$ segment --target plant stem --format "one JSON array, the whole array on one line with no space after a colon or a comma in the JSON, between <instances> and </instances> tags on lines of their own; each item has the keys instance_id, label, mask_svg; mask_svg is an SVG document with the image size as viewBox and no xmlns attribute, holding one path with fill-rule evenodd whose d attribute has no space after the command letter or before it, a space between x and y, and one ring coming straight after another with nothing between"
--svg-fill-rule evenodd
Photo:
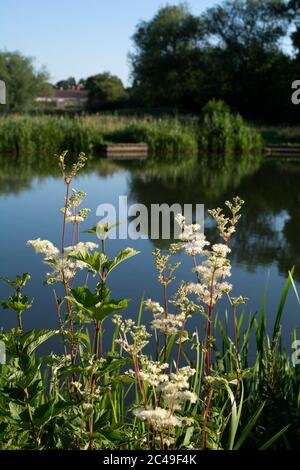
<instances>
[{"instance_id":1,"label":"plant stem","mask_svg":"<svg viewBox=\"0 0 300 470\"><path fill-rule=\"evenodd\" d=\"M236 353L237 353L238 349L238 345L237 328L237 306L235 303L234 308L234 337L234 341Z\"/></svg>"},{"instance_id":2,"label":"plant stem","mask_svg":"<svg viewBox=\"0 0 300 470\"><path fill-rule=\"evenodd\" d=\"M180 358L181 353L182 341L182 337L185 326L186 320L185 320L183 324L181 329L179 342L177 355L176 366L176 371L178 371Z\"/></svg>"},{"instance_id":3,"label":"plant stem","mask_svg":"<svg viewBox=\"0 0 300 470\"><path fill-rule=\"evenodd\" d=\"M202 441L202 444L201 448L202 450L206 450L207 444L207 423L209 416L211 406L212 394L212 390L210 387L208 395L207 404L205 408L203 419Z\"/></svg>"},{"instance_id":4,"label":"plant stem","mask_svg":"<svg viewBox=\"0 0 300 470\"><path fill-rule=\"evenodd\" d=\"M164 280L163 290L164 292L164 315L166 321L168 318L168 309L167 290L167 285L165 279ZM164 332L164 362L168 361L167 360L167 353L168 341L168 337L167 332Z\"/></svg>"}]
</instances>

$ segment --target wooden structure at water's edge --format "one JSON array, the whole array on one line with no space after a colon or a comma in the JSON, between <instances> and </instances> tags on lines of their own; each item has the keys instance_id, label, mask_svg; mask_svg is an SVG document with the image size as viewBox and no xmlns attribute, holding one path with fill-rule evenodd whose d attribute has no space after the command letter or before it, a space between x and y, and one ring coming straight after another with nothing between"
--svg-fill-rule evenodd
<instances>
[{"instance_id":1,"label":"wooden structure at water's edge","mask_svg":"<svg viewBox=\"0 0 300 470\"><path fill-rule=\"evenodd\" d=\"M266 151L266 155L270 157L291 158L295 157L300 158L300 146L294 146L274 145L270 145L264 150Z\"/></svg>"},{"instance_id":2,"label":"wooden structure at water's edge","mask_svg":"<svg viewBox=\"0 0 300 470\"><path fill-rule=\"evenodd\" d=\"M148 156L148 145L144 143L116 143L112 144L103 144L100 150L102 155L111 160L125 160L146 159Z\"/></svg>"}]
</instances>

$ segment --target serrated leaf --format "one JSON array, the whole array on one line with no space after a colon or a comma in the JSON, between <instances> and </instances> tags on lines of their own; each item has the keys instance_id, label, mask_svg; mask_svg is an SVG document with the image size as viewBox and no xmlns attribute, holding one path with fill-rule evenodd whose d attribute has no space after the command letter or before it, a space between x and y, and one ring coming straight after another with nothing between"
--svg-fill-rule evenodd
<instances>
[{"instance_id":1,"label":"serrated leaf","mask_svg":"<svg viewBox=\"0 0 300 470\"><path fill-rule=\"evenodd\" d=\"M93 293L85 286L81 286L77 288L71 289L71 296L67 298L79 308L89 314L92 318L97 320L102 321L108 316L117 311L127 307L129 300L123 299L117 301L113 300L105 301L99 301L99 296L98 292Z\"/></svg>"},{"instance_id":2,"label":"serrated leaf","mask_svg":"<svg viewBox=\"0 0 300 470\"><path fill-rule=\"evenodd\" d=\"M21 339L20 344L24 352L29 355L39 346L56 334L59 334L59 331L55 330L39 329L41 330L34 330L27 333L25 333Z\"/></svg>"},{"instance_id":3,"label":"serrated leaf","mask_svg":"<svg viewBox=\"0 0 300 470\"><path fill-rule=\"evenodd\" d=\"M28 281L31 277L29 273L24 273L21 275L17 275L15 279L16 280L9 280L8 278L4 277L1 278L4 282L10 285L11 287L18 288L24 287Z\"/></svg>"},{"instance_id":4,"label":"serrated leaf","mask_svg":"<svg viewBox=\"0 0 300 470\"><path fill-rule=\"evenodd\" d=\"M105 266L107 270L107 274L109 273L117 266L121 263L130 258L140 253L140 252L129 247L127 247L116 255L116 257L112 260L108 261L105 265Z\"/></svg>"},{"instance_id":5,"label":"serrated leaf","mask_svg":"<svg viewBox=\"0 0 300 470\"><path fill-rule=\"evenodd\" d=\"M90 271L96 274L100 272L105 262L106 264L107 259L108 259L106 255L102 253L96 252L92 253L94 254L84 252L80 252L73 255L70 255L69 257L85 264Z\"/></svg>"}]
</instances>

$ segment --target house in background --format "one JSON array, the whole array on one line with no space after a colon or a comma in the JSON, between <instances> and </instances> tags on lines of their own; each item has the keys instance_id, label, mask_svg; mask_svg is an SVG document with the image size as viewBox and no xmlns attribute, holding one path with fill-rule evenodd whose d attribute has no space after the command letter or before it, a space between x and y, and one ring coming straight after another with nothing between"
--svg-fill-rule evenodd
<instances>
[{"instance_id":1,"label":"house in background","mask_svg":"<svg viewBox=\"0 0 300 470\"><path fill-rule=\"evenodd\" d=\"M88 91L83 89L79 86L68 89L64 89L62 88L58 89L54 89L54 93L52 97L41 96L36 98L36 102L41 104L53 106L58 109L83 108L84 108L87 102L88 96Z\"/></svg>"}]
</instances>

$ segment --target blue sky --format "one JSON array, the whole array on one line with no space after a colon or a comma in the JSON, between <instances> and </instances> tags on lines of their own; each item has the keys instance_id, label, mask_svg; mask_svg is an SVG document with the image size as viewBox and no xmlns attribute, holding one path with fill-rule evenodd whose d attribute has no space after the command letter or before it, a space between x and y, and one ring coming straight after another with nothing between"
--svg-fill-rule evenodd
<instances>
[{"instance_id":1,"label":"blue sky","mask_svg":"<svg viewBox=\"0 0 300 470\"><path fill-rule=\"evenodd\" d=\"M86 0L82 1L66 0L1 0L0 7L0 49L10 51L17 50L36 59L35 66L45 65L50 73L52 82L74 75L77 79L107 70L121 77L124 82L128 83L129 68L127 55L132 46L131 37L137 23L141 20L148 20L155 14L159 7L168 4L178 4L182 2L175 0L168 2L157 0ZM191 0L187 2L193 14L200 14L203 10L216 4L216 0Z\"/></svg>"}]
</instances>

